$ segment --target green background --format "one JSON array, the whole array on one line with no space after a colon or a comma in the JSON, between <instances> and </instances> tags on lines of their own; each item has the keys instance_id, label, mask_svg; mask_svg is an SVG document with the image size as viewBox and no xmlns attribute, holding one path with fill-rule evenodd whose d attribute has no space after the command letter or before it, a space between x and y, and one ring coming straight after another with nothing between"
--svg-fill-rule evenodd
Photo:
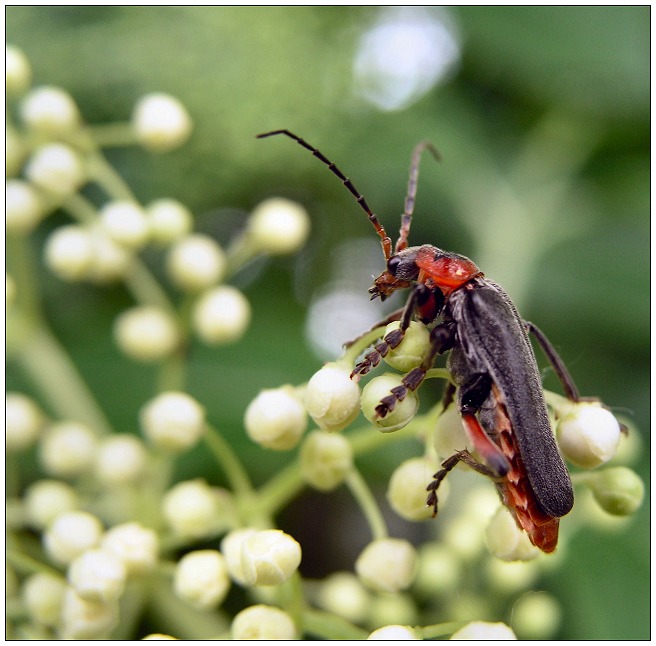
<instances>
[{"instance_id":1,"label":"green background","mask_svg":"<svg viewBox=\"0 0 656 646\"><path fill-rule=\"evenodd\" d=\"M246 441L241 420L246 405L261 388L306 381L323 361L312 353L303 333L308 304L335 272L335 247L350 237L377 239L366 219L334 176L302 149L286 139L257 141L254 134L276 128L290 128L317 146L350 176L391 233L396 231L405 193L410 152L417 141L428 138L441 150L442 163L424 162L411 238L412 244L429 243L467 255L513 296L524 317L539 324L567 362L583 395L596 395L637 424L644 446L637 469L648 482L649 445L649 7L456 7L448 10L460 33L461 62L451 79L431 89L405 109L384 112L365 102L354 89L353 60L361 36L381 17L379 8L313 7L41 7L6 7L6 41L23 49L33 66L34 84L59 84L72 94L89 124L127 120L138 96L151 91L169 92L185 103L196 125L189 144L169 155L154 155L135 147L108 150L107 155L144 203L166 195L184 201L197 216L197 228L224 238L260 200L275 194L301 201L311 214L313 229L308 247L296 257L257 263L235 278L253 305L254 321L244 341L234 347L212 350L194 345L190 357L189 390L207 405L212 419L234 443L257 482L287 462L288 455L263 452ZM565 563L543 586L560 597L566 614L560 637L568 639L646 639L649 635L649 499L626 532L618 534L581 533L574 538ZM44 274L44 300L51 325L70 352L116 429L136 432L136 411L155 389L155 369L135 365L117 356L109 332L114 316L131 302L123 289L65 285ZM180 462L180 478L203 473L215 480L208 458L195 451ZM400 456L378 455L362 466L383 483ZM382 270L382 258L372 267L352 259L364 279ZM9 367L8 386L30 389ZM35 242L64 218L57 216L45 223ZM329 496L318 498L326 508L325 531L330 531ZM546 385L558 389L553 375L547 375Z\"/></svg>"}]
</instances>

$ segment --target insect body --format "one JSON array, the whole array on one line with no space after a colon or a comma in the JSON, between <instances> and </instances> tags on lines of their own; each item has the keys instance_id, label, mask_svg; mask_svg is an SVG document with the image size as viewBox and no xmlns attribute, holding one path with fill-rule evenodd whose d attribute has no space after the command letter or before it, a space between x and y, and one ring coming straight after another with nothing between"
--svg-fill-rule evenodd
<instances>
[{"instance_id":1,"label":"insect body","mask_svg":"<svg viewBox=\"0 0 656 646\"><path fill-rule=\"evenodd\" d=\"M372 297L383 300L399 289L411 289L406 305L387 320L400 320L400 328L389 333L353 368L352 379L366 374L392 349L399 345L413 318L432 325L430 350L422 363L404 376L401 384L378 404L376 414L384 418L409 392L417 390L439 354L450 352L447 364L455 383L455 394L465 430L482 463L465 449L446 459L428 487L428 504L437 512L437 490L442 480L460 461L495 480L502 501L534 544L545 552L552 552L557 545L559 518L568 513L573 505L572 484L552 434L537 364L527 333L532 332L553 366L569 399L579 400L578 393L564 364L546 338L534 325L522 320L508 295L468 258L428 245L409 247L407 242L416 193L420 155L427 148L437 159L438 153L429 142L421 142L414 150L399 238L393 250L390 239L363 197L344 174L320 152L296 135L286 130L278 130L257 136L285 135L295 140L323 162L337 175L366 213L380 237L387 267L375 280L370 290ZM448 388L445 397L449 401L454 395L453 388Z\"/></svg>"}]
</instances>

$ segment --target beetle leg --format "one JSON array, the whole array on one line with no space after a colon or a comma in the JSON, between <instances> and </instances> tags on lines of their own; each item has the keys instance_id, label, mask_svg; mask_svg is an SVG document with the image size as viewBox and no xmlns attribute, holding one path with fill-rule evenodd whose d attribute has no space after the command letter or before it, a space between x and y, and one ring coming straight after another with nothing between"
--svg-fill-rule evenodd
<instances>
[{"instance_id":1,"label":"beetle leg","mask_svg":"<svg viewBox=\"0 0 656 646\"><path fill-rule=\"evenodd\" d=\"M463 462L476 471L494 479L497 475L485 465L479 462L466 449L458 451L442 462L442 469L436 472L433 476L434 480L425 489L429 492L426 503L428 507L433 507L433 517L437 514L438 508L438 502L437 489L448 474L459 462Z\"/></svg>"},{"instance_id":2,"label":"beetle leg","mask_svg":"<svg viewBox=\"0 0 656 646\"><path fill-rule=\"evenodd\" d=\"M452 348L455 342L455 333L456 327L454 322L450 320L437 325L431 332L431 347L421 365L408 372L404 377L400 386L393 389L391 396L384 398L376 408L376 414L382 418L394 409L396 402L401 401L406 397L408 391L416 391L423 381L429 369L433 366L436 356Z\"/></svg>"},{"instance_id":3,"label":"beetle leg","mask_svg":"<svg viewBox=\"0 0 656 646\"><path fill-rule=\"evenodd\" d=\"M523 321L529 333L533 334L553 368L563 388L568 399L575 402L580 401L579 392L567 368L559 355L544 333L536 326L532 322Z\"/></svg>"},{"instance_id":4,"label":"beetle leg","mask_svg":"<svg viewBox=\"0 0 656 646\"><path fill-rule=\"evenodd\" d=\"M366 354L362 361L357 364L351 373L351 378L359 379L359 377L366 374L372 369L376 367L389 351L395 349L402 341L416 311L421 312L429 300L433 297L433 305L435 305L432 291L423 284L418 284L412 291L403 309L392 314L380 325L397 320L401 323L399 328L388 333L379 343L374 346L374 350ZM431 313L436 309L432 306ZM433 317L437 316L438 311Z\"/></svg>"}]
</instances>

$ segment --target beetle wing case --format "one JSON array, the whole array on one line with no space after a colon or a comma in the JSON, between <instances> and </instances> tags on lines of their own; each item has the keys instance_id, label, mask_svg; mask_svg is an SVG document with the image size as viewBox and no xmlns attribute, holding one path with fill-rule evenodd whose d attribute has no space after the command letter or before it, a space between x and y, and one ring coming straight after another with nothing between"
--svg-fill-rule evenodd
<instances>
[{"instance_id":1,"label":"beetle wing case","mask_svg":"<svg viewBox=\"0 0 656 646\"><path fill-rule=\"evenodd\" d=\"M476 373L487 373L502 395L518 448L526 469L528 479L542 510L551 516L559 517L568 513L573 505L573 492L570 478L554 439L549 420L536 359L523 322L508 295L492 281L482 278L476 278L451 294L445 314L456 322L459 346L452 350L449 361L457 386L462 386Z\"/></svg>"}]
</instances>

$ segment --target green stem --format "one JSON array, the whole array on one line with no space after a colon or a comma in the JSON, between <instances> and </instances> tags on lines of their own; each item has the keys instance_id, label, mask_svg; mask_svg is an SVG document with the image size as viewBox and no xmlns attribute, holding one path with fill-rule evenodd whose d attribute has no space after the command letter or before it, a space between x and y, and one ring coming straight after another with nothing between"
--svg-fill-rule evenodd
<instances>
[{"instance_id":1,"label":"green stem","mask_svg":"<svg viewBox=\"0 0 656 646\"><path fill-rule=\"evenodd\" d=\"M271 478L261 487L256 496L257 500L258 508L268 515L273 516L301 491L304 487L305 483L301 476L299 462L295 460Z\"/></svg>"},{"instance_id":2,"label":"green stem","mask_svg":"<svg viewBox=\"0 0 656 646\"><path fill-rule=\"evenodd\" d=\"M304 621L303 632L323 639L338 640L365 640L369 633L363 629L356 626L339 616L328 612L309 608L304 611L303 619Z\"/></svg>"},{"instance_id":3,"label":"green stem","mask_svg":"<svg viewBox=\"0 0 656 646\"><path fill-rule=\"evenodd\" d=\"M205 433L203 439L227 477L233 492L238 496L251 496L254 491L247 473L231 446L225 440L217 429L208 425Z\"/></svg>"},{"instance_id":4,"label":"green stem","mask_svg":"<svg viewBox=\"0 0 656 646\"><path fill-rule=\"evenodd\" d=\"M6 561L10 564L17 570L25 574L43 573L58 577L62 577L62 573L55 569L36 559L16 550L10 549L6 551Z\"/></svg>"},{"instance_id":5,"label":"green stem","mask_svg":"<svg viewBox=\"0 0 656 646\"><path fill-rule=\"evenodd\" d=\"M385 538L388 536L387 528L381 512L372 493L365 480L357 469L352 468L346 479L346 483L354 497L358 503L369 525L373 540Z\"/></svg>"},{"instance_id":6,"label":"green stem","mask_svg":"<svg viewBox=\"0 0 656 646\"><path fill-rule=\"evenodd\" d=\"M430 639L447 635L450 635L468 623L465 621L456 621L454 622L447 622L436 624L421 627L419 626L413 628L420 633L422 639Z\"/></svg>"},{"instance_id":7,"label":"green stem","mask_svg":"<svg viewBox=\"0 0 656 646\"><path fill-rule=\"evenodd\" d=\"M133 128L131 122L118 122L120 123L99 124L91 127L91 137L96 146L101 148L132 146L138 142Z\"/></svg>"},{"instance_id":8,"label":"green stem","mask_svg":"<svg viewBox=\"0 0 656 646\"><path fill-rule=\"evenodd\" d=\"M367 332L353 342L353 344L347 348L342 358L337 361L337 363L346 365L352 367L360 354L367 348L373 344L376 340L380 339L385 329L383 325Z\"/></svg>"}]
</instances>

